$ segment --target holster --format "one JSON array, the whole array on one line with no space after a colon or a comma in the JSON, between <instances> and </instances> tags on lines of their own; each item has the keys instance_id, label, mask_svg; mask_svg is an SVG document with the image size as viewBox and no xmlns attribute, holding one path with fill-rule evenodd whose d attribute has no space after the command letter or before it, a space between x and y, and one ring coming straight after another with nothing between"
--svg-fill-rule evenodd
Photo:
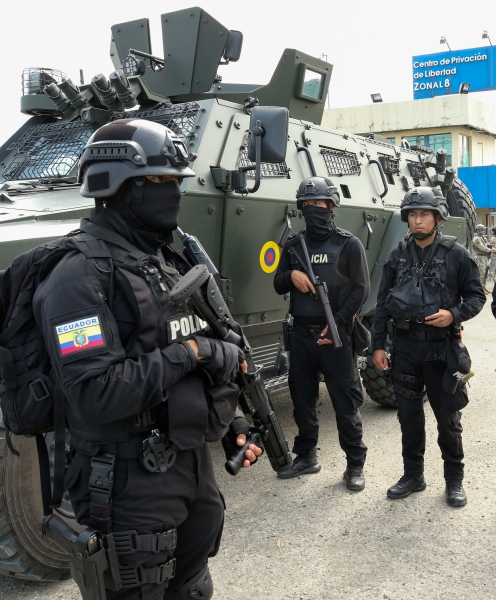
<instances>
[{"instance_id":1,"label":"holster","mask_svg":"<svg viewBox=\"0 0 496 600\"><path fill-rule=\"evenodd\" d=\"M163 564L148 568L140 566L122 566L119 561L119 555L130 554L141 551L152 552L173 551L177 542L177 533L175 529L161 533L138 535L136 531L121 532L104 535L99 531L90 527L78 533L57 515L53 514L43 518L40 524L43 537L49 538L69 554L71 575L78 586L83 600L106 600L105 588L115 591L125 588L131 588L149 584L159 584L175 576L175 559L171 559Z\"/></svg>"}]
</instances>

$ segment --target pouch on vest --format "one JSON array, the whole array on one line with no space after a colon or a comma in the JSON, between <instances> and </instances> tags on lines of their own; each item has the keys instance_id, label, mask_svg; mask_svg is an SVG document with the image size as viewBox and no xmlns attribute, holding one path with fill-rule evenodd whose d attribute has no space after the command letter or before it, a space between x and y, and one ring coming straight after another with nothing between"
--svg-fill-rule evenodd
<instances>
[{"instance_id":1,"label":"pouch on vest","mask_svg":"<svg viewBox=\"0 0 496 600\"><path fill-rule=\"evenodd\" d=\"M368 328L362 323L358 317L354 316L352 324L353 325L352 336L355 349L358 352L363 352L369 348L371 341L371 334Z\"/></svg>"},{"instance_id":2,"label":"pouch on vest","mask_svg":"<svg viewBox=\"0 0 496 600\"><path fill-rule=\"evenodd\" d=\"M442 384L443 388L447 393L454 394L460 381L465 381L469 379L471 375L471 360L467 348L459 337L449 335L446 339L446 360L447 366L443 377Z\"/></svg>"},{"instance_id":3,"label":"pouch on vest","mask_svg":"<svg viewBox=\"0 0 496 600\"><path fill-rule=\"evenodd\" d=\"M217 441L223 438L228 431L229 427L235 416L238 403L238 398L240 390L237 384L233 383L220 386L211 386L205 388L205 395L207 399L208 407L208 427L205 438L207 442Z\"/></svg>"},{"instance_id":4,"label":"pouch on vest","mask_svg":"<svg viewBox=\"0 0 496 600\"><path fill-rule=\"evenodd\" d=\"M442 308L449 308L451 298L448 295L445 279L446 275L444 256L457 240L451 236L441 236L436 238L425 260L420 266L415 249L415 243L412 238L408 238L400 243L402 254L398 262L396 280L386 299L385 305L389 313L393 318L411 320L424 321L426 317L435 314Z\"/></svg>"}]
</instances>

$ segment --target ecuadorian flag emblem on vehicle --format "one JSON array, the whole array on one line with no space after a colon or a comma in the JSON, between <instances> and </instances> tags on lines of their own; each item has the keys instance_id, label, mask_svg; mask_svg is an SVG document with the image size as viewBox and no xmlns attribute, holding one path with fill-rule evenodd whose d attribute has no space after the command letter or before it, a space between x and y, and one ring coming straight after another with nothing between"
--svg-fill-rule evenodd
<instances>
[{"instance_id":1,"label":"ecuadorian flag emblem on vehicle","mask_svg":"<svg viewBox=\"0 0 496 600\"><path fill-rule=\"evenodd\" d=\"M59 325L55 327L61 354L65 356L76 352L106 345L102 332L98 317L97 315L80 319L76 321Z\"/></svg>"}]
</instances>

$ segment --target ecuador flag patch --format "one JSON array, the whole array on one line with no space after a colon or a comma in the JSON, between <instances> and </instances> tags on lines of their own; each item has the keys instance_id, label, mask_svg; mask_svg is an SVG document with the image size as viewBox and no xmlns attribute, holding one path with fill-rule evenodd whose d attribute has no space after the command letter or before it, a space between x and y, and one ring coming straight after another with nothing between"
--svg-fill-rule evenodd
<instances>
[{"instance_id":1,"label":"ecuador flag patch","mask_svg":"<svg viewBox=\"0 0 496 600\"><path fill-rule=\"evenodd\" d=\"M106 344L99 321L99 316L94 316L86 317L73 322L61 324L55 327L57 337L61 355L64 356L92 348L105 346Z\"/></svg>"}]
</instances>

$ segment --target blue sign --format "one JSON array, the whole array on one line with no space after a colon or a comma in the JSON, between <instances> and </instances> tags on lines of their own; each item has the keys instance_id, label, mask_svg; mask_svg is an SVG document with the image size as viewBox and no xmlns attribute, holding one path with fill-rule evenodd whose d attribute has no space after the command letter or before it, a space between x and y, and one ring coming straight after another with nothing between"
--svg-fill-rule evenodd
<instances>
[{"instance_id":1,"label":"blue sign","mask_svg":"<svg viewBox=\"0 0 496 600\"><path fill-rule=\"evenodd\" d=\"M443 52L427 55L414 56L412 60L414 100L450 94L458 94L462 83L470 83L469 92L496 90L496 66L494 58L494 50L492 46L485 47Z\"/></svg>"}]
</instances>

